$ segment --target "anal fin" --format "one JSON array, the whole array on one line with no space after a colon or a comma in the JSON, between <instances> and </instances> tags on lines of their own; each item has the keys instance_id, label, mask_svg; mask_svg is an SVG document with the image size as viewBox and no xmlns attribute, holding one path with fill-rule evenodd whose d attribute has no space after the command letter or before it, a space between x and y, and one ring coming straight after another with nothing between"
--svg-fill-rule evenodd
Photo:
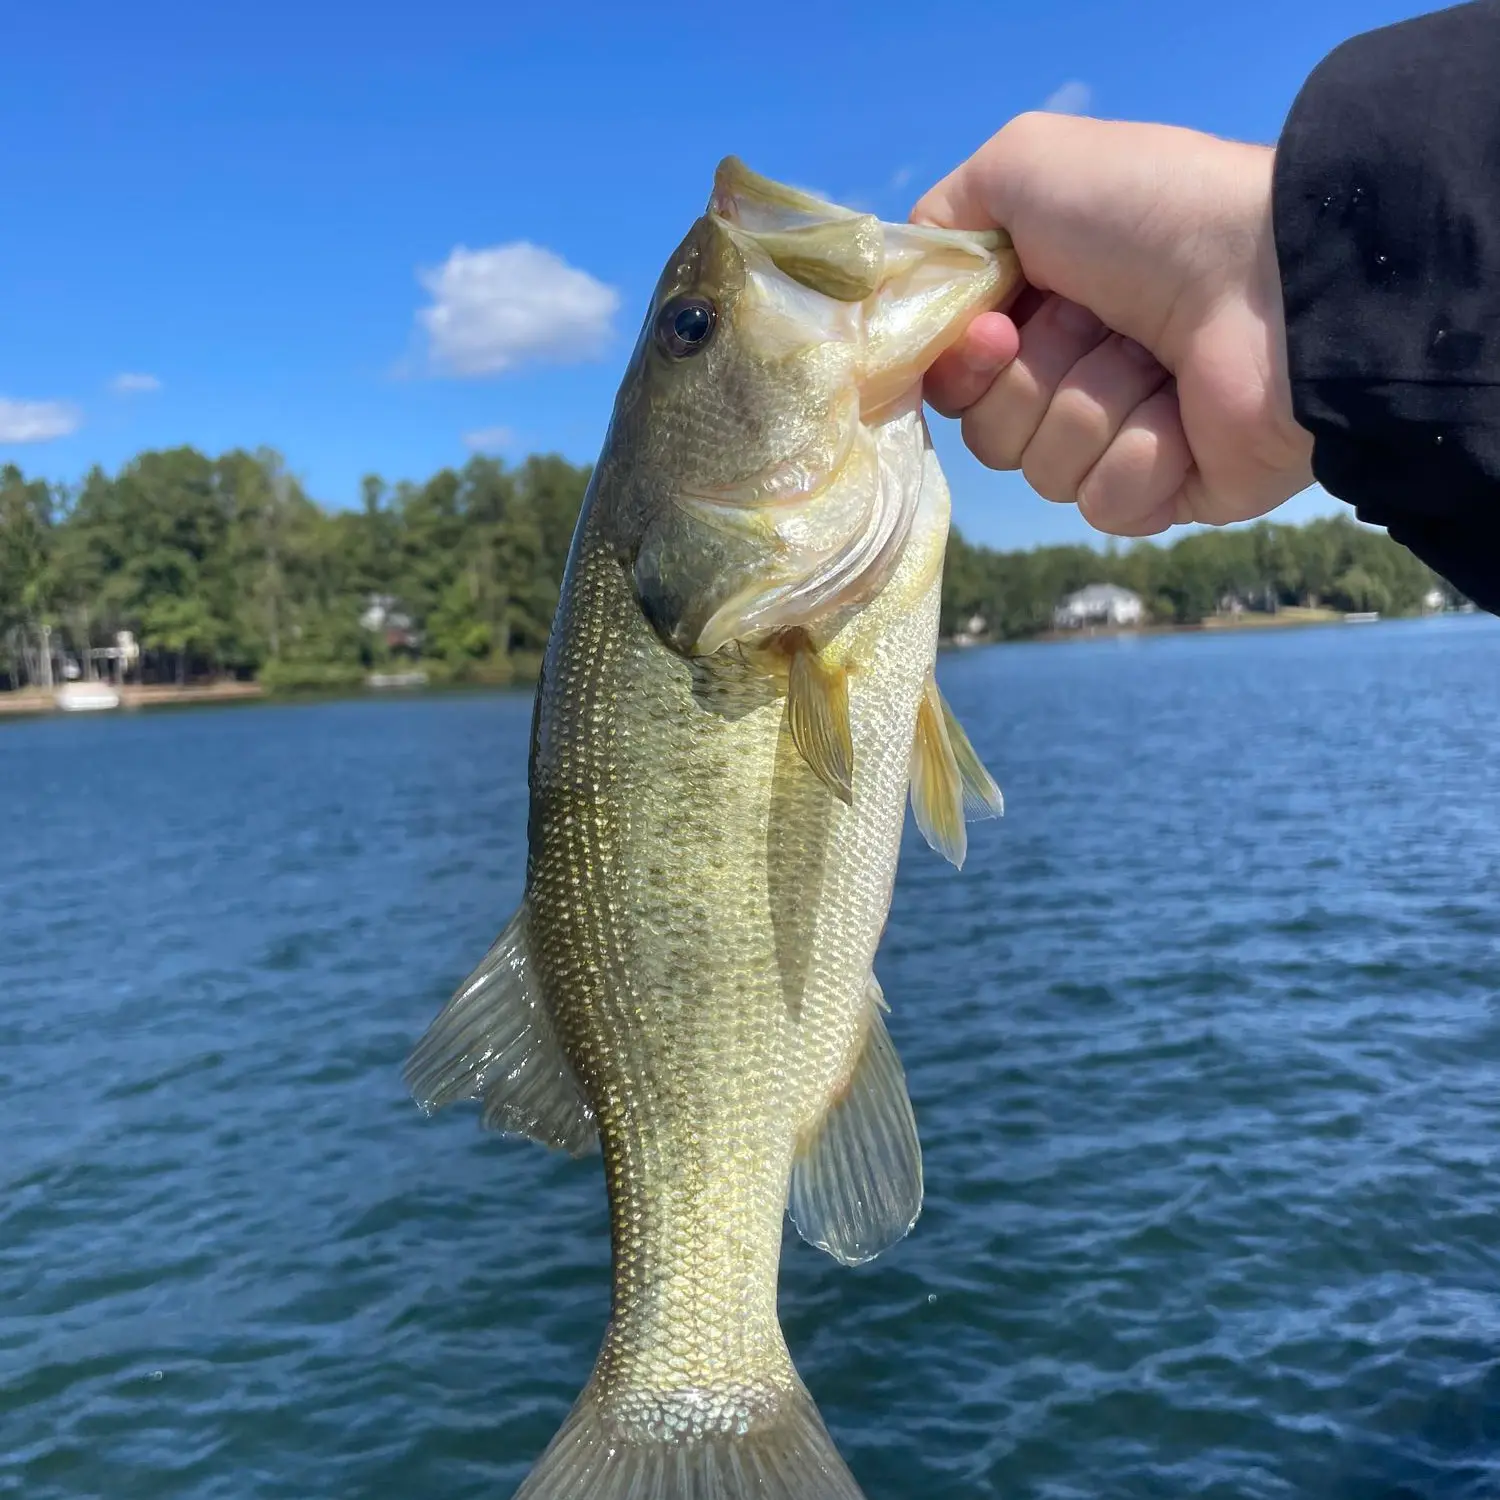
<instances>
[{"instance_id":1,"label":"anal fin","mask_svg":"<svg viewBox=\"0 0 1500 1500\"><path fill-rule=\"evenodd\" d=\"M594 1116L561 1049L537 987L528 951L527 910L524 904L428 1030L406 1064L404 1079L417 1102L429 1113L461 1100L482 1099L484 1127L525 1136L581 1156L598 1145Z\"/></svg>"},{"instance_id":2,"label":"anal fin","mask_svg":"<svg viewBox=\"0 0 1500 1500\"><path fill-rule=\"evenodd\" d=\"M1003 798L999 788L985 768L929 672L919 707L911 761L911 801L915 820L927 843L960 869L968 852L965 819L993 817L1003 814Z\"/></svg>"},{"instance_id":3,"label":"anal fin","mask_svg":"<svg viewBox=\"0 0 1500 1500\"><path fill-rule=\"evenodd\" d=\"M846 670L826 666L804 634L797 631L789 669L787 715L792 738L805 761L842 802L852 804L853 753Z\"/></svg>"},{"instance_id":4,"label":"anal fin","mask_svg":"<svg viewBox=\"0 0 1500 1500\"><path fill-rule=\"evenodd\" d=\"M869 1013L864 1047L844 1092L831 1103L815 1135L793 1165L788 1209L801 1237L848 1266L868 1262L907 1234L920 1214L923 1192L921 1148L903 1070L883 1019L885 1003L873 973L868 980Z\"/></svg>"}]
</instances>

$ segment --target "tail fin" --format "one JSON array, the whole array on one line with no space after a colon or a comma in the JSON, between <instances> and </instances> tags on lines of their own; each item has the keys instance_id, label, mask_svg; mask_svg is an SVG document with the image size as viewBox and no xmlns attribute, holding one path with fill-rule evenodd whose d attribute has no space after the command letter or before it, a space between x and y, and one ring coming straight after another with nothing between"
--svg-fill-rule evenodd
<instances>
[{"instance_id":1,"label":"tail fin","mask_svg":"<svg viewBox=\"0 0 1500 1500\"><path fill-rule=\"evenodd\" d=\"M513 1500L748 1500L864 1500L863 1494L835 1447L808 1392L798 1382L773 1415L757 1419L746 1432L702 1431L704 1417L716 1428L713 1392L703 1392L697 1424L683 1419L681 1435L673 1439L650 1437L610 1421L590 1386L586 1388L568 1418Z\"/></svg>"}]
</instances>

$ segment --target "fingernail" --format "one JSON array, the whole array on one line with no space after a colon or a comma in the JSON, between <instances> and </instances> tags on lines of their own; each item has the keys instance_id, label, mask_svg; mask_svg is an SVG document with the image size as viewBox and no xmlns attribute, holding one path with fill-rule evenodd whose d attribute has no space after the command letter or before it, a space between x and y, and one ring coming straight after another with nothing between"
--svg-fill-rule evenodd
<instances>
[{"instance_id":1,"label":"fingernail","mask_svg":"<svg viewBox=\"0 0 1500 1500\"><path fill-rule=\"evenodd\" d=\"M1081 337L1102 335L1104 325L1088 308L1064 299L1059 299L1056 306L1055 315L1056 321L1067 332Z\"/></svg>"}]
</instances>

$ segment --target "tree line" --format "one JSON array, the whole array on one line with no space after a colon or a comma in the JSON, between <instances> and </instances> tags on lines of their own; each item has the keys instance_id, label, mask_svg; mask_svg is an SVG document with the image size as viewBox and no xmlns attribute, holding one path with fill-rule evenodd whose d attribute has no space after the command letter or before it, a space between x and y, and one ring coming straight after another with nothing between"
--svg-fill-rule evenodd
<instances>
[{"instance_id":1,"label":"tree line","mask_svg":"<svg viewBox=\"0 0 1500 1500\"><path fill-rule=\"evenodd\" d=\"M140 647L139 673L146 681L258 676L272 688L331 686L360 681L370 671L413 662L443 678L503 681L534 668L545 643L571 537L590 471L554 457L535 457L512 469L483 456L417 484L366 477L358 509L327 509L312 501L276 453L235 451L216 458L180 448L142 454L112 476L96 468L75 488L28 480L14 465L0 470L0 687L35 683L43 640L75 659L130 632Z\"/></svg>"},{"instance_id":2,"label":"tree line","mask_svg":"<svg viewBox=\"0 0 1500 1500\"><path fill-rule=\"evenodd\" d=\"M97 467L73 487L28 478L14 465L0 469L0 689L43 681L48 661L81 663L127 636L140 648L134 671L146 681L255 676L276 689L353 684L369 672L411 663L440 680L507 681L533 673L545 643L573 529L591 471L555 456L535 456L513 467L483 456L418 483L366 477L358 508L328 509L312 500L276 453L235 451L213 459L189 447L142 453L112 476ZM1266 610L1295 604L1396 613L1416 611L1439 580L1409 553L1380 534L1340 517L1297 527L1273 524L1186 536L1169 547L1147 543L1103 551L1079 545L1000 553L952 535L944 587L943 626L950 635L980 618L989 639L1025 638L1049 629L1058 599L1090 582L1117 582L1141 595L1153 620L1189 624L1231 604Z\"/></svg>"},{"instance_id":3,"label":"tree line","mask_svg":"<svg viewBox=\"0 0 1500 1500\"><path fill-rule=\"evenodd\" d=\"M950 539L943 588L943 630L951 636L977 617L984 622L983 634L994 639L1026 638L1049 630L1058 601L1093 583L1114 583L1140 595L1150 622L1191 626L1225 611L1279 611L1290 607L1398 615L1418 613L1435 590L1446 608L1464 603L1461 594L1383 532L1357 524L1350 516L1337 515L1298 525L1263 522L1250 526L1192 532L1169 545L1141 541L1127 547L1056 546L1006 553L972 545L956 532Z\"/></svg>"}]
</instances>

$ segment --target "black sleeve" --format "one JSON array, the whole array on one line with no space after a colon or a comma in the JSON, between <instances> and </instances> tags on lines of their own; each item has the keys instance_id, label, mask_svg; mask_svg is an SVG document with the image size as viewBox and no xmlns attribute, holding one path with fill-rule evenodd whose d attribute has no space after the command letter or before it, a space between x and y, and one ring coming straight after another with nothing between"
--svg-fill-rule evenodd
<instances>
[{"instance_id":1,"label":"black sleeve","mask_svg":"<svg viewBox=\"0 0 1500 1500\"><path fill-rule=\"evenodd\" d=\"M1314 72L1296 100L1278 145L1274 195L1275 240L1282 279L1294 412L1315 440L1314 475L1329 492L1354 505L1361 519L1381 526L1485 608L1500 613L1500 0L1479 0L1355 37L1335 50Z\"/></svg>"}]
</instances>

